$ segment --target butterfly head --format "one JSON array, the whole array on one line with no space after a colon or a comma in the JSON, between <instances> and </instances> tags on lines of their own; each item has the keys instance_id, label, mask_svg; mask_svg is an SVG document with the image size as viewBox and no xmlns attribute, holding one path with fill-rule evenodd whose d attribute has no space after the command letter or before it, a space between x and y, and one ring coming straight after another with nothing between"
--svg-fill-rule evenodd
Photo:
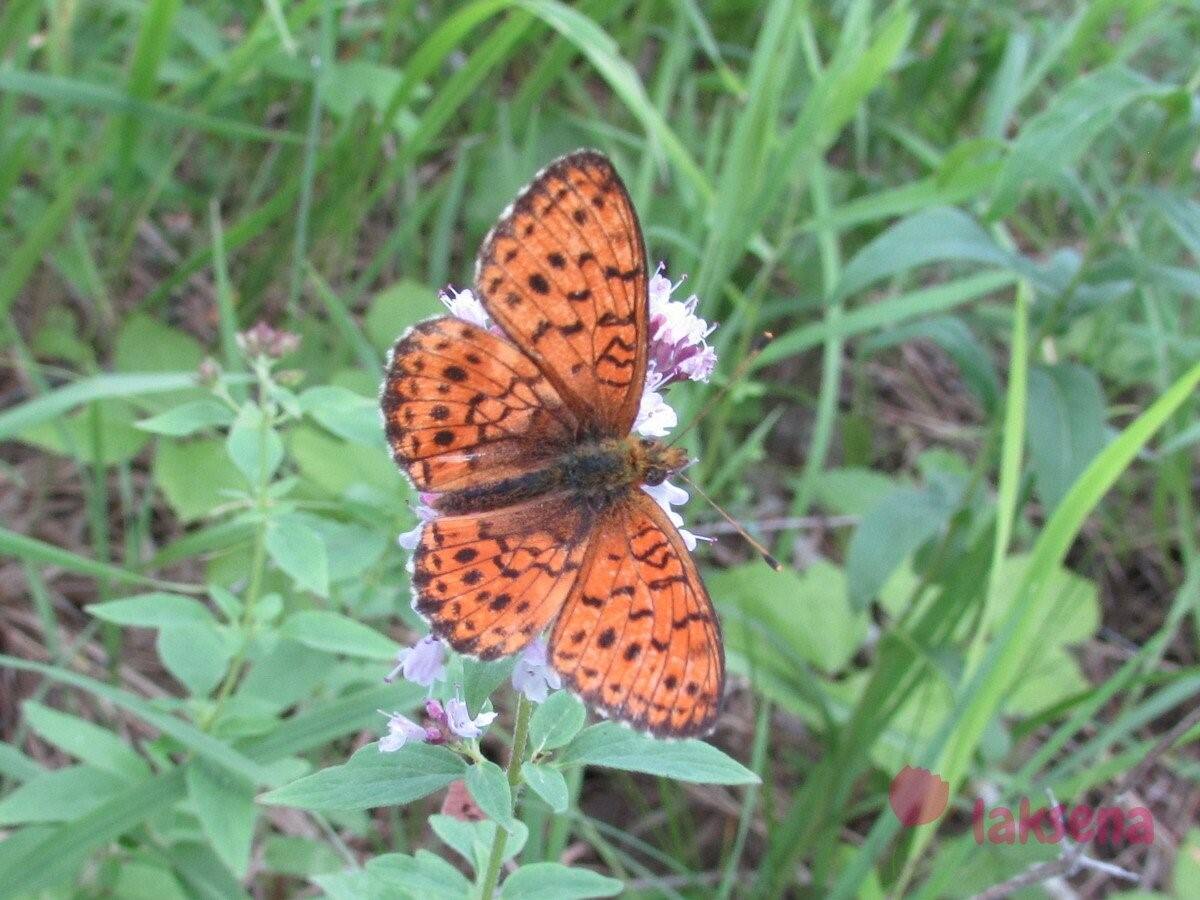
<instances>
[{"instance_id":1,"label":"butterfly head","mask_svg":"<svg viewBox=\"0 0 1200 900\"><path fill-rule=\"evenodd\" d=\"M639 475L638 482L652 486L660 485L668 478L687 467L689 460L686 453L682 448L668 445L654 439L642 438L635 444L633 456L635 469Z\"/></svg>"}]
</instances>

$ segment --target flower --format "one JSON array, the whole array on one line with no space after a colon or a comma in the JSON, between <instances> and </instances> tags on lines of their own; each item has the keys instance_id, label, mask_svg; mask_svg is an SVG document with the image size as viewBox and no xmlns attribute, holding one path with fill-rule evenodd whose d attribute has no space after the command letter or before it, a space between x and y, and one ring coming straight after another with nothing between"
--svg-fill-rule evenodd
<instances>
[{"instance_id":1,"label":"flower","mask_svg":"<svg viewBox=\"0 0 1200 900\"><path fill-rule=\"evenodd\" d=\"M651 384L648 379L646 388L643 393L633 428L637 433L647 437L664 437L679 423L676 412L665 400L657 389L663 383Z\"/></svg>"},{"instance_id":2,"label":"flower","mask_svg":"<svg viewBox=\"0 0 1200 900\"><path fill-rule=\"evenodd\" d=\"M413 647L401 649L396 657L397 664L385 678L387 682L394 681L398 675L403 673L404 679L428 688L436 681L445 680L445 646L440 639L432 635L427 635L418 641Z\"/></svg>"},{"instance_id":3,"label":"flower","mask_svg":"<svg viewBox=\"0 0 1200 900\"><path fill-rule=\"evenodd\" d=\"M265 356L276 359L296 351L300 344L300 336L284 330L277 330L261 319L255 326L236 335L236 341L240 349L249 357Z\"/></svg>"},{"instance_id":4,"label":"flower","mask_svg":"<svg viewBox=\"0 0 1200 900\"><path fill-rule=\"evenodd\" d=\"M663 274L666 265L661 263L649 284L650 342L649 367L659 381L655 387L682 380L706 381L716 366L716 353L705 339L715 328L694 313L699 301L694 294L684 301L672 301L671 296L683 281L672 284ZM652 384L652 379L647 377L647 385Z\"/></svg>"},{"instance_id":5,"label":"flower","mask_svg":"<svg viewBox=\"0 0 1200 900\"><path fill-rule=\"evenodd\" d=\"M441 702L435 698L431 698L426 701L425 708L426 714L436 725L447 725L447 720L446 712Z\"/></svg>"},{"instance_id":6,"label":"flower","mask_svg":"<svg viewBox=\"0 0 1200 900\"><path fill-rule=\"evenodd\" d=\"M540 703L545 701L550 691L562 688L561 677L549 666L547 643L539 636L523 650L516 662L511 678L514 689L524 694L526 698L535 703Z\"/></svg>"},{"instance_id":7,"label":"flower","mask_svg":"<svg viewBox=\"0 0 1200 900\"><path fill-rule=\"evenodd\" d=\"M378 743L380 752L394 752L411 742L423 743L431 741L441 736L433 729L424 727L397 712L388 714L380 710L381 714L389 716L388 723L388 734L379 739Z\"/></svg>"},{"instance_id":8,"label":"flower","mask_svg":"<svg viewBox=\"0 0 1200 900\"><path fill-rule=\"evenodd\" d=\"M497 717L497 712L482 712L472 719L466 704L461 698L456 697L447 701L445 705L445 713L450 730L459 737L470 739L481 737L485 728Z\"/></svg>"},{"instance_id":9,"label":"flower","mask_svg":"<svg viewBox=\"0 0 1200 900\"><path fill-rule=\"evenodd\" d=\"M666 513L668 517L677 528L688 550L694 551L699 540L712 542L716 539L697 535L682 527L684 523L683 517L672 509L673 505L681 505L687 502L689 498L687 491L665 480L660 484L654 486L643 484L642 489L655 500Z\"/></svg>"},{"instance_id":10,"label":"flower","mask_svg":"<svg viewBox=\"0 0 1200 900\"><path fill-rule=\"evenodd\" d=\"M452 286L448 286L438 294L441 301L454 316L477 325L483 328L491 328L491 322L480 301L475 297L470 289L458 291Z\"/></svg>"},{"instance_id":11,"label":"flower","mask_svg":"<svg viewBox=\"0 0 1200 900\"><path fill-rule=\"evenodd\" d=\"M436 512L428 504L434 495L422 493L420 497L422 502L412 508L419 520L414 528L400 534L397 538L397 542L401 548L411 551L415 550L419 544L421 533L425 524L436 517Z\"/></svg>"}]
</instances>

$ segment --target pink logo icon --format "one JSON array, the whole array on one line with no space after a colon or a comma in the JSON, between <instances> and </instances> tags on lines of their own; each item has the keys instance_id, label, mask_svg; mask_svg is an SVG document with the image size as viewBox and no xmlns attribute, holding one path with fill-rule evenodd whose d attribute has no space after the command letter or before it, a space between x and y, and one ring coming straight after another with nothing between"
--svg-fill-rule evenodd
<instances>
[{"instance_id":1,"label":"pink logo icon","mask_svg":"<svg viewBox=\"0 0 1200 900\"><path fill-rule=\"evenodd\" d=\"M949 783L927 769L905 766L892 780L889 791L890 806L903 827L911 827L926 824L935 820L945 811L949 796Z\"/></svg>"}]
</instances>

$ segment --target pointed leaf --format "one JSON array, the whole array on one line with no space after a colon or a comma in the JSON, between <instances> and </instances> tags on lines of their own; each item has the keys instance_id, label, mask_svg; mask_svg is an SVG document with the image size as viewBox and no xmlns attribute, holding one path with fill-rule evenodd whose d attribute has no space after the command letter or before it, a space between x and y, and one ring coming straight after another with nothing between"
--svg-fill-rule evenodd
<instances>
[{"instance_id":1,"label":"pointed leaf","mask_svg":"<svg viewBox=\"0 0 1200 900\"><path fill-rule=\"evenodd\" d=\"M310 809L364 809L408 803L444 787L464 775L465 765L460 757L444 747L419 744L406 746L393 753L381 753L375 743L358 750L345 764L324 769L259 797L259 802Z\"/></svg>"},{"instance_id":2,"label":"pointed leaf","mask_svg":"<svg viewBox=\"0 0 1200 900\"><path fill-rule=\"evenodd\" d=\"M689 782L719 784L757 784L760 780L754 773L713 746L696 739L674 740L659 740L636 732L615 722L603 722L585 729L564 750L559 760L561 765L577 764L602 766L663 776Z\"/></svg>"}]
</instances>

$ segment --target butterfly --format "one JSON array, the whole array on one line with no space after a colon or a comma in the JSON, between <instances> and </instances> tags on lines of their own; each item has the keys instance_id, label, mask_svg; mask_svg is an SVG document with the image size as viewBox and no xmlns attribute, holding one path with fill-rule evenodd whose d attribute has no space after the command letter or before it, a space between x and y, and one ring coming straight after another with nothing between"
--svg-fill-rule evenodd
<instances>
[{"instance_id":1,"label":"butterfly","mask_svg":"<svg viewBox=\"0 0 1200 900\"><path fill-rule=\"evenodd\" d=\"M714 608L681 533L641 485L657 486L689 464L684 450L631 433L645 385L650 348L647 256L637 215L613 163L598 151L582 150L557 159L537 174L503 213L483 242L476 262L475 291L494 328L447 315L418 323L392 348L381 396L387 438L395 460L435 513L421 530L412 565L413 604L435 633L459 652L487 660L519 652L549 627L549 662L567 685L599 713L662 737L706 734L718 715L725 679L724 649Z\"/></svg>"}]
</instances>

